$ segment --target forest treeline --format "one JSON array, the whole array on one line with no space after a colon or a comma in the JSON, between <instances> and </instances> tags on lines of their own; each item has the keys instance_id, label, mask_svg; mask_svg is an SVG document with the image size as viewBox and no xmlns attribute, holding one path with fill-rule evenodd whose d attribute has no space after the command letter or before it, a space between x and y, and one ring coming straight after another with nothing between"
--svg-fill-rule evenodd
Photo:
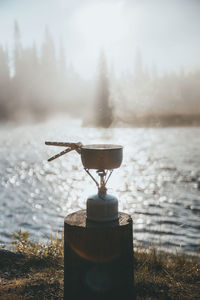
<instances>
[{"instance_id":1,"label":"forest treeline","mask_svg":"<svg viewBox=\"0 0 200 300\"><path fill-rule=\"evenodd\" d=\"M6 48L0 45L0 121L9 120L40 119L55 113L67 113L70 115L84 118L88 113L92 114L95 107L95 89L98 81L96 77L92 80L87 80L80 77L65 57L65 50L61 40L58 51L48 28L46 28L43 41L40 48L34 44L30 47L23 47L21 34L18 22L14 22L14 46L11 52ZM104 74L107 79L103 78L101 83L106 82L106 88L109 93L106 94L113 120L116 123L120 122L135 125L151 125L156 122L165 125L176 124L198 123L200 114L200 66L194 70L186 73L183 68L178 72L169 71L159 76L155 65L151 68L145 67L139 50L136 55L132 73L128 73L118 74L113 71L109 70Z\"/></svg>"},{"instance_id":2,"label":"forest treeline","mask_svg":"<svg viewBox=\"0 0 200 300\"><path fill-rule=\"evenodd\" d=\"M65 50L61 41L58 49L56 49L52 36L46 26L43 43L40 48L34 44L30 47L23 47L20 29L18 24L15 20L14 27L14 46L11 53L4 47L0 45L0 120L18 120L41 119L50 114L67 112L76 116L84 111L84 105L90 92L88 89L89 84L78 75L71 64L67 65L65 57Z\"/></svg>"},{"instance_id":3,"label":"forest treeline","mask_svg":"<svg viewBox=\"0 0 200 300\"><path fill-rule=\"evenodd\" d=\"M138 52L135 62L135 71L133 75L126 74L115 82L113 90L113 98L115 98L116 107L115 118L117 119L133 125L159 125L163 126L176 125L200 125L200 66L191 71L186 72L182 67L178 72L172 71L166 72L162 75L159 75L155 65L149 70L143 66L141 55Z\"/></svg>"}]
</instances>

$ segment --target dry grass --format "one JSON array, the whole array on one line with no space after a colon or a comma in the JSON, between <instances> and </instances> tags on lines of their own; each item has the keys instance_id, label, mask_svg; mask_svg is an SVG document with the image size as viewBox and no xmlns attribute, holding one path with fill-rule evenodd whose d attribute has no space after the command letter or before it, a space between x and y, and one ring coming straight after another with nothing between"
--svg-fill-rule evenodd
<instances>
[{"instance_id":1,"label":"dry grass","mask_svg":"<svg viewBox=\"0 0 200 300\"><path fill-rule=\"evenodd\" d=\"M63 299L63 279L64 275L63 258L63 240L56 237L50 240L47 245L36 243L29 241L28 233L19 231L15 236L16 241L14 245L14 251L0 250L0 299ZM200 299L200 265L199 258L195 257L189 257L182 254L173 254L158 252L154 248L144 249L139 247L135 249L134 257L135 279L135 288L137 292L137 299L147 299L151 300L156 299Z\"/></svg>"},{"instance_id":2,"label":"dry grass","mask_svg":"<svg viewBox=\"0 0 200 300\"><path fill-rule=\"evenodd\" d=\"M200 263L198 257L190 257L183 254L174 254L158 252L153 247L149 249L135 249L135 283L137 291L138 299L200 299Z\"/></svg>"}]
</instances>

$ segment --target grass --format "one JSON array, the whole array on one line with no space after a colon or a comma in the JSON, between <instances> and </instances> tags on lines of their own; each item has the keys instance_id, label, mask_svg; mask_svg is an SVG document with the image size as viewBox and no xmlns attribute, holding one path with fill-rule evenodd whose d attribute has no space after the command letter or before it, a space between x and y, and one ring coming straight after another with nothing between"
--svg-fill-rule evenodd
<instances>
[{"instance_id":1,"label":"grass","mask_svg":"<svg viewBox=\"0 0 200 300\"><path fill-rule=\"evenodd\" d=\"M63 248L63 239L53 238L47 244L39 243L34 243L30 240L28 232L19 232L13 235L15 239L13 252L0 249L0 299L63 299L63 279L64 275ZM157 299L200 299L200 264L199 257L192 257L179 253L173 254L169 253L157 252L154 246L147 249L139 247L134 248L134 262L135 288L137 292L137 300L146 299L150 300Z\"/></svg>"}]
</instances>

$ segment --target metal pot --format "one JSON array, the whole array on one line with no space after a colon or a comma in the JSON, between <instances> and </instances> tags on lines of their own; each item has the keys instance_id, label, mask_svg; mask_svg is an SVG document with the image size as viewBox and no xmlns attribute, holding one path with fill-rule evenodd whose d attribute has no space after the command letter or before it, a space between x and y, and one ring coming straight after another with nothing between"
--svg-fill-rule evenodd
<instances>
[{"instance_id":1,"label":"metal pot","mask_svg":"<svg viewBox=\"0 0 200 300\"><path fill-rule=\"evenodd\" d=\"M73 150L76 150L81 156L82 163L84 167L84 168L89 169L105 170L103 169L111 170L120 167L122 161L123 153L123 147L119 145L105 144L82 145L82 143L74 143L52 142L45 142L46 145L61 146L69 147L68 148L60 153L50 158L48 161L50 161Z\"/></svg>"},{"instance_id":2,"label":"metal pot","mask_svg":"<svg viewBox=\"0 0 200 300\"><path fill-rule=\"evenodd\" d=\"M122 157L123 147L119 145L103 144L95 144L91 145L86 145L81 147L81 158L84 168L101 170L105 169L109 170L117 168L121 167L120 166L122 161Z\"/></svg>"}]
</instances>

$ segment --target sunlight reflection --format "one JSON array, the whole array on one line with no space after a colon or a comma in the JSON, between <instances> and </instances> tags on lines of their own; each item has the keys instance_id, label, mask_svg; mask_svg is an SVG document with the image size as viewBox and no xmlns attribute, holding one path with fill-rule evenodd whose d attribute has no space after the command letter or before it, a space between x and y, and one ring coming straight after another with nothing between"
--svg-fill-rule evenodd
<instances>
[{"instance_id":1,"label":"sunlight reflection","mask_svg":"<svg viewBox=\"0 0 200 300\"><path fill-rule=\"evenodd\" d=\"M73 138L89 144L91 141L106 142L123 142L124 147L124 160L121 167L113 172L108 185L108 193L117 196L119 203L119 210L124 211L132 215L134 224L134 240L149 243L154 238L158 242L163 231L167 242L171 236L171 244L182 243L184 249L194 248L198 240L199 209L198 205L199 201L198 188L194 186L194 182L199 180L199 169L195 163L192 167L196 169L196 173L191 175L191 162L184 168L179 161L180 157L177 157L174 153L169 157L170 146L165 152L166 158L162 152L166 146L160 146L165 137L165 132L153 129L152 131L160 142L146 146L145 141L152 138L148 130L140 129L127 129L121 128L109 130L105 134L103 130L89 129L78 127L69 126L66 119L62 122L57 122L43 126L39 125L34 127L37 143L31 144L33 134L30 130L26 137L20 139L20 147L15 145L12 157L8 155L6 166L2 165L0 182L2 190L0 194L2 206L2 228L8 228L11 220L18 226L23 220L28 224L25 229L29 230L34 237L38 236L39 227L43 235L47 236L51 233L62 229L64 216L79 209L85 208L87 198L97 192L97 188L83 169L80 158L76 153L67 155L51 164L45 161L53 152L40 145L40 139L48 137L55 138L54 131L59 139L68 140ZM25 139L30 139L29 147L37 148L31 156L30 148L21 160L18 155L21 151ZM175 141L180 134L178 129L174 129L170 131ZM185 149L188 156L187 144L182 142L181 147ZM51 223L50 229L44 222ZM195 134L195 142L200 135ZM10 140L9 149L14 141ZM14 187L19 183L20 189ZM54 128L55 130L49 130L49 126ZM189 220L190 224L187 223L185 217ZM63 128L70 128L70 130L63 130ZM181 228L179 224L186 224ZM13 134L17 137L17 131ZM174 164L174 168L168 167ZM18 218L14 217L17 213ZM176 236L172 233L176 232Z\"/></svg>"}]
</instances>

